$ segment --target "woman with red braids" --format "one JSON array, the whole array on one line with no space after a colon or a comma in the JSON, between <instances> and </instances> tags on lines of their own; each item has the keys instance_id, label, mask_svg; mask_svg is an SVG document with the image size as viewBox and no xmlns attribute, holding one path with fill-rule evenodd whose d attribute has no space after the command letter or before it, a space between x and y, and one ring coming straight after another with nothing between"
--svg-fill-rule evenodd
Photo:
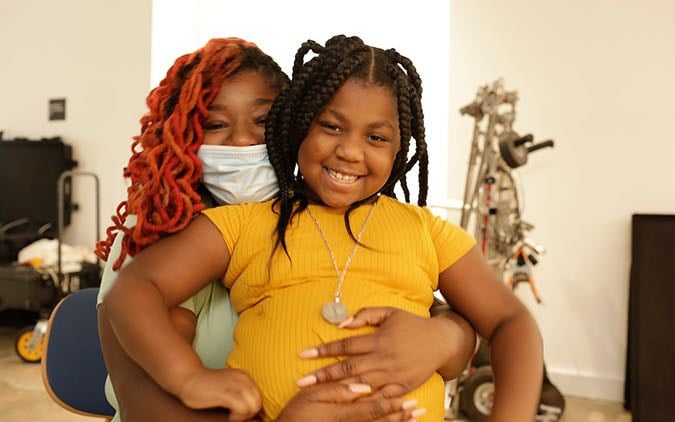
<instances>
[{"instance_id":1,"label":"woman with red braids","mask_svg":"<svg viewBox=\"0 0 675 422\"><path fill-rule=\"evenodd\" d=\"M127 200L119 205L106 239L97 244L97 255L107 261L99 296L98 314L101 343L114 392L106 385L108 398L119 411L115 418L126 422L147 421L246 420L258 406L260 399L255 386L245 372L222 368L232 345L232 332L237 316L230 304L227 289L219 282L213 282L184 304L171 310L172 321L187 343L192 345L206 367L223 370L223 388L212 393L229 399L229 414L221 409L194 410L194 403L182 402L159 387L127 354L110 326L102 300L116 280L118 270L140 251L161 238L180 231L203 209L216 205L264 201L275 195L278 189L275 174L269 162L264 141L265 120L274 98L288 85L288 79L276 63L253 44L234 38L210 40L203 48L178 58L158 87L152 90L146 100L150 111L141 118L141 134L134 139L131 158L124 174L130 181ZM434 319L442 322L421 328L419 318L400 310L366 309L363 315L380 328L373 334L351 338L333 344L323 352L348 357L342 373L333 368L325 373L325 379L334 381L305 388L287 404L278 421L312 420L387 421L410 420L415 404L401 400L402 387L423 375L415 368L418 361L440 356L444 364L439 370L449 379L463 371L472 351L475 338L473 330L464 319L448 311ZM355 382L368 373L383 374L383 387L370 396L371 386ZM419 336L433 338L438 350L418 350ZM249 395L237 396L234 391L251 391ZM157 351L166 355L170 350Z\"/></svg>"}]
</instances>

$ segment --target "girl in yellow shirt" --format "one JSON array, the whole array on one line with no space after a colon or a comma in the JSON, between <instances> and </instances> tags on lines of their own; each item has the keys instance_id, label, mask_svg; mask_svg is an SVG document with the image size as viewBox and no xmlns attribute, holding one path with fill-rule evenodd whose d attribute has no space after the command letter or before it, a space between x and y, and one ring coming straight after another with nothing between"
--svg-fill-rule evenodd
<instances>
[{"instance_id":1,"label":"girl in yellow shirt","mask_svg":"<svg viewBox=\"0 0 675 422\"><path fill-rule=\"evenodd\" d=\"M264 420L272 420L297 389L323 380L323 348L310 348L316 341L330 343L344 336L340 328L365 325L359 309L372 306L393 306L425 317L436 289L492 343L492 361L496 389L492 421L534 420L542 374L541 341L535 322L523 306L493 274L466 232L431 215L426 209L396 201L393 190L399 182L408 201L406 173L419 162L419 206L426 204L428 164L421 103L421 81L411 61L394 51L369 47L356 37L335 36L323 46L310 40L297 51L291 86L283 91L272 106L266 127L267 150L281 189L276 199L260 204L223 207L207 211L185 230L144 250L123 273L104 301L114 330L126 350L157 382L188 405L197 408L239 406L232 419L243 420L262 409ZM235 345L227 361L233 372L205 370L190 348L182 346L166 312L217 276L230 286L233 305L241 315L234 335ZM421 408L413 415L420 420L439 421L443 419L442 380L436 375L422 383L408 396L420 400ZM233 383L238 368L247 371L261 390L243 379ZM133 309L145 309L144 319L134 319ZM305 63L303 58L310 50L317 55Z\"/></svg>"}]
</instances>

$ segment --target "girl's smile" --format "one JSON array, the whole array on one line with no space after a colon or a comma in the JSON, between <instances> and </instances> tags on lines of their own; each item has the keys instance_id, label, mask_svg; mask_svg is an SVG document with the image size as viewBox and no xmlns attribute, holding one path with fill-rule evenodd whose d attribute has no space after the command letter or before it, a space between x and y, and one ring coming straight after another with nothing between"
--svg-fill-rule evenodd
<instances>
[{"instance_id":1,"label":"girl's smile","mask_svg":"<svg viewBox=\"0 0 675 422\"><path fill-rule=\"evenodd\" d=\"M354 175L345 174L335 170L326 168L326 170L331 178L332 178L337 182L343 184L350 184L356 182L360 176Z\"/></svg>"}]
</instances>

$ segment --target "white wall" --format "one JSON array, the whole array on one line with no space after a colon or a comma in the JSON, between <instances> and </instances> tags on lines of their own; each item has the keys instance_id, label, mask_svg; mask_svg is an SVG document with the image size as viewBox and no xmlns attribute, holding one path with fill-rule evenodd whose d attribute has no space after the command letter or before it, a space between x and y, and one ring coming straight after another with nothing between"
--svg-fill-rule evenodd
<instances>
[{"instance_id":1,"label":"white wall","mask_svg":"<svg viewBox=\"0 0 675 422\"><path fill-rule=\"evenodd\" d=\"M537 224L532 236L549 248L535 272L546 304L532 306L544 335L546 360L553 377L565 393L621 401L623 396L630 252L630 221L632 213L675 213L675 117L675 56L672 44L675 39L675 2L655 0L638 2L609 0L559 0L543 2L516 0L505 2L477 0L452 2L451 33L450 195L461 196L472 127L470 117L459 117L458 109L473 99L477 87L503 75L507 88L520 92L515 130L556 140L556 149L538 152L521 172L526 195L525 219ZM520 296L532 303L528 292Z\"/></svg>"},{"instance_id":2,"label":"white wall","mask_svg":"<svg viewBox=\"0 0 675 422\"><path fill-rule=\"evenodd\" d=\"M192 2L180 2L169 0L153 0L153 45L152 78L154 85L161 80L177 56L201 47L209 38L236 36L255 42L261 49L275 58L285 71L290 73L294 55L300 44L310 38L322 43L335 34L359 35L366 43L383 48L395 47L400 53L412 59L422 77L424 89L423 102L429 147L432 152L430 159L430 198L445 198L447 187L446 165L448 129L448 58L450 5L448 1L431 1L419 3L413 8L409 0L342 0L337 3L324 3L311 0L260 1L256 2L225 2L217 0L196 0ZM412 190L416 191L415 176L410 179Z\"/></svg>"},{"instance_id":3,"label":"white wall","mask_svg":"<svg viewBox=\"0 0 675 422\"><path fill-rule=\"evenodd\" d=\"M447 156L447 85L448 57L430 52L427 44L431 42L435 51L447 51L449 44L449 2L432 3L430 8L410 8L404 0L345 1L335 10L321 10L310 0L253 3L204 0L185 2L166 0L125 0L112 3L101 0L67 0L56 2L8 0L0 3L0 62L0 130L4 130L6 138L51 136L60 135L73 146L80 170L95 171L101 178L101 225L106 227L116 206L126 195L121 170L128 160L131 137L139 132L138 118L146 111L144 100L150 88L159 82L175 58L201 46L210 38L218 36L238 36L253 40L279 61L286 70L290 70L293 54L302 41L312 38L322 42L335 33L360 34L370 43L385 47L393 46L415 61L425 82L424 98L427 120L427 136L434 152L431 159L432 179L431 196L444 197L448 182L443 157ZM65 236L66 242L93 245L93 186L86 178L76 184L73 197L81 206ZM50 123L47 118L47 100L55 97L65 97L67 101L67 121Z\"/></svg>"},{"instance_id":4,"label":"white wall","mask_svg":"<svg viewBox=\"0 0 675 422\"><path fill-rule=\"evenodd\" d=\"M0 126L5 138L24 137L32 138L60 136L73 147L75 158L79 163L78 169L98 173L101 183L102 227L106 226L115 207L126 195L122 172L130 154L131 137L139 132L138 119L145 110L144 100L149 88L150 72L150 44L151 0L121 0L113 2L102 0L62 0L57 2L32 0L3 0L0 6ZM73 215L73 223L66 233L65 242L94 246L94 185L90 179L75 180L74 199L82 209ZM66 121L50 123L47 118L48 98L67 98Z\"/></svg>"}]
</instances>

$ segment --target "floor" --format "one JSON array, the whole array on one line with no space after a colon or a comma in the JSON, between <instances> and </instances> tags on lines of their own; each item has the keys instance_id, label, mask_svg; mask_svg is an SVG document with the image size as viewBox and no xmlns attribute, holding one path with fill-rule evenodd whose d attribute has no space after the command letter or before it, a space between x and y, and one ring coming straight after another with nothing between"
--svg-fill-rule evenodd
<instances>
[{"instance_id":1,"label":"floor","mask_svg":"<svg viewBox=\"0 0 675 422\"><path fill-rule=\"evenodd\" d=\"M0 319L3 324L0 329L0 419L4 422L75 422L92 421L97 419L73 414L63 409L53 402L46 392L42 383L40 365L25 363L19 359L14 350L14 339L21 325L20 321L5 322ZM567 406L562 421L567 422L631 422L631 416L625 412L620 404L572 397L566 397Z\"/></svg>"}]
</instances>

